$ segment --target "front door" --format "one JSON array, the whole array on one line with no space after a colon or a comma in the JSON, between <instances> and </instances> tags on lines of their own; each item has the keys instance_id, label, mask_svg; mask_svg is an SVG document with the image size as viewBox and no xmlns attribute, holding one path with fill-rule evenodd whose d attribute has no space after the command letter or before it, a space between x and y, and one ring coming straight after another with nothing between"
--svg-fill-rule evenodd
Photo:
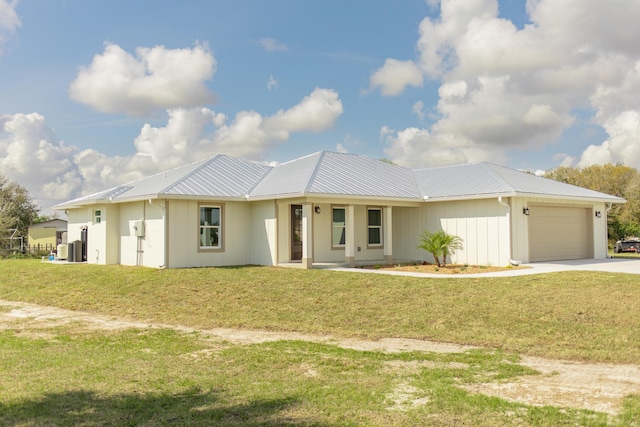
<instances>
[{"instance_id":1,"label":"front door","mask_svg":"<svg viewBox=\"0 0 640 427\"><path fill-rule=\"evenodd\" d=\"M302 205L291 205L291 261L302 261L302 246L303 242L302 233Z\"/></svg>"}]
</instances>

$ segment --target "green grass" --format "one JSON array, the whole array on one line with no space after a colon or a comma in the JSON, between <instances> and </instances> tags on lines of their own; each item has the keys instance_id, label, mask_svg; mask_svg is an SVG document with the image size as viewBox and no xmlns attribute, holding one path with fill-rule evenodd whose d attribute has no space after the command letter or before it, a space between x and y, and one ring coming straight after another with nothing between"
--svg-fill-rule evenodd
<instances>
[{"instance_id":1,"label":"green grass","mask_svg":"<svg viewBox=\"0 0 640 427\"><path fill-rule=\"evenodd\" d=\"M26 260L0 261L0 298L30 302L160 323L177 324L199 328L227 327L282 331L293 331L349 337L405 337L475 345L516 353L595 362L638 363L640 357L640 276L577 271L506 278L432 279L349 273L314 270L308 271L262 267L159 270L121 266L57 265Z\"/></svg>"},{"instance_id":2,"label":"green grass","mask_svg":"<svg viewBox=\"0 0 640 427\"><path fill-rule=\"evenodd\" d=\"M459 387L465 384L502 380L536 373L517 364L517 358L498 351L472 351L462 354L444 354L416 353L388 354L340 349L334 346L295 341L241 346L206 339L202 336L166 330L139 330L81 333L72 326L32 330L25 324L18 330L0 330L0 425L56 426L149 425L255 426L270 425L321 426L510 425L622 425L638 421L638 400L627 399L625 411L617 418L596 412L549 407L533 407L466 392Z\"/></svg>"},{"instance_id":3,"label":"green grass","mask_svg":"<svg viewBox=\"0 0 640 427\"><path fill-rule=\"evenodd\" d=\"M314 426L517 425L546 426L555 425L640 425L640 396L626 397L622 413L615 417L596 412L553 407L534 407L464 391L461 385L501 381L537 373L518 364L518 353L581 360L637 364L640 359L640 276L586 272L571 272L510 278L426 279L368 274L309 271L259 267L162 270L116 266L58 265L27 260L0 261L0 299L16 300L147 321L200 328L229 327L303 332L348 337L408 337L480 345L487 348L459 354L410 353L390 354L349 350L329 345L295 341L283 341L245 346L234 345L199 334L164 330L94 331L77 324L45 327L29 321L17 321L11 329L0 330L0 425L20 426L185 425L256 426L277 425Z\"/></svg>"}]
</instances>

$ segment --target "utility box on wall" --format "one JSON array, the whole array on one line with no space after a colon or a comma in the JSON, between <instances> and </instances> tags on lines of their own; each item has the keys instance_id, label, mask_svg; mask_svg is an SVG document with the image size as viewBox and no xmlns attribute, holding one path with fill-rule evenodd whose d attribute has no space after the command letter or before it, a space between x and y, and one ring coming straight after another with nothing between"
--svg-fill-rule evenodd
<instances>
[{"instance_id":1,"label":"utility box on wall","mask_svg":"<svg viewBox=\"0 0 640 427\"><path fill-rule=\"evenodd\" d=\"M138 237L144 237L145 235L145 225L144 221L136 221L134 224L135 235Z\"/></svg>"}]
</instances>

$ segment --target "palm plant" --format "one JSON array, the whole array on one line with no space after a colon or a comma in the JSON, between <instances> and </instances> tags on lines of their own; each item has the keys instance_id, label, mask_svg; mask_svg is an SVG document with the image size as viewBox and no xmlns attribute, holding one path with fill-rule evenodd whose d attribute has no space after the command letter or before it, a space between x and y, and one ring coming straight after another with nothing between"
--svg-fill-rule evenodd
<instances>
[{"instance_id":1,"label":"palm plant","mask_svg":"<svg viewBox=\"0 0 640 427\"><path fill-rule=\"evenodd\" d=\"M421 244L417 247L425 250L433 256L436 265L443 267L446 265L446 256L455 254L456 250L462 250L463 248L462 239L457 236L448 234L443 229L436 232L432 232L425 230L421 236Z\"/></svg>"}]
</instances>

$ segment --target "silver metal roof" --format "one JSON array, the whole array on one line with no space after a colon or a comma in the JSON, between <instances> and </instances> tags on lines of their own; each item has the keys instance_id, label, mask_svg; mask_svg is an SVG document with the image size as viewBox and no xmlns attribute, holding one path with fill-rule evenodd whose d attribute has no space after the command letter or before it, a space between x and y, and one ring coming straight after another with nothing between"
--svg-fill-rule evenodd
<instances>
[{"instance_id":1,"label":"silver metal roof","mask_svg":"<svg viewBox=\"0 0 640 427\"><path fill-rule=\"evenodd\" d=\"M262 181L258 183L249 196L255 198L266 198L287 195L302 195L307 187L308 183L316 168L322 153L318 152L313 154L284 163L272 168Z\"/></svg>"},{"instance_id":2,"label":"silver metal roof","mask_svg":"<svg viewBox=\"0 0 640 427\"><path fill-rule=\"evenodd\" d=\"M274 167L249 195L253 198L265 198L269 197L317 194L318 195L363 196L387 198L421 198L411 170L363 156L352 154L328 152L318 152Z\"/></svg>"},{"instance_id":3,"label":"silver metal roof","mask_svg":"<svg viewBox=\"0 0 640 427\"><path fill-rule=\"evenodd\" d=\"M624 199L603 193L549 179L541 177L528 173L488 163L478 163L418 170L414 171L418 185L425 200L478 197L530 195L562 197L574 199L596 200L617 203L623 203Z\"/></svg>"},{"instance_id":4,"label":"silver metal roof","mask_svg":"<svg viewBox=\"0 0 640 427\"><path fill-rule=\"evenodd\" d=\"M479 198L503 196L532 195L622 203L624 199L488 163L481 163L413 170L360 155L330 152L319 152L272 167L224 155L219 155L126 184L60 204L54 208L63 209L97 203L118 202L151 198L232 198L254 200L312 195L348 197L365 197L422 201L432 201L461 198Z\"/></svg>"}]
</instances>

